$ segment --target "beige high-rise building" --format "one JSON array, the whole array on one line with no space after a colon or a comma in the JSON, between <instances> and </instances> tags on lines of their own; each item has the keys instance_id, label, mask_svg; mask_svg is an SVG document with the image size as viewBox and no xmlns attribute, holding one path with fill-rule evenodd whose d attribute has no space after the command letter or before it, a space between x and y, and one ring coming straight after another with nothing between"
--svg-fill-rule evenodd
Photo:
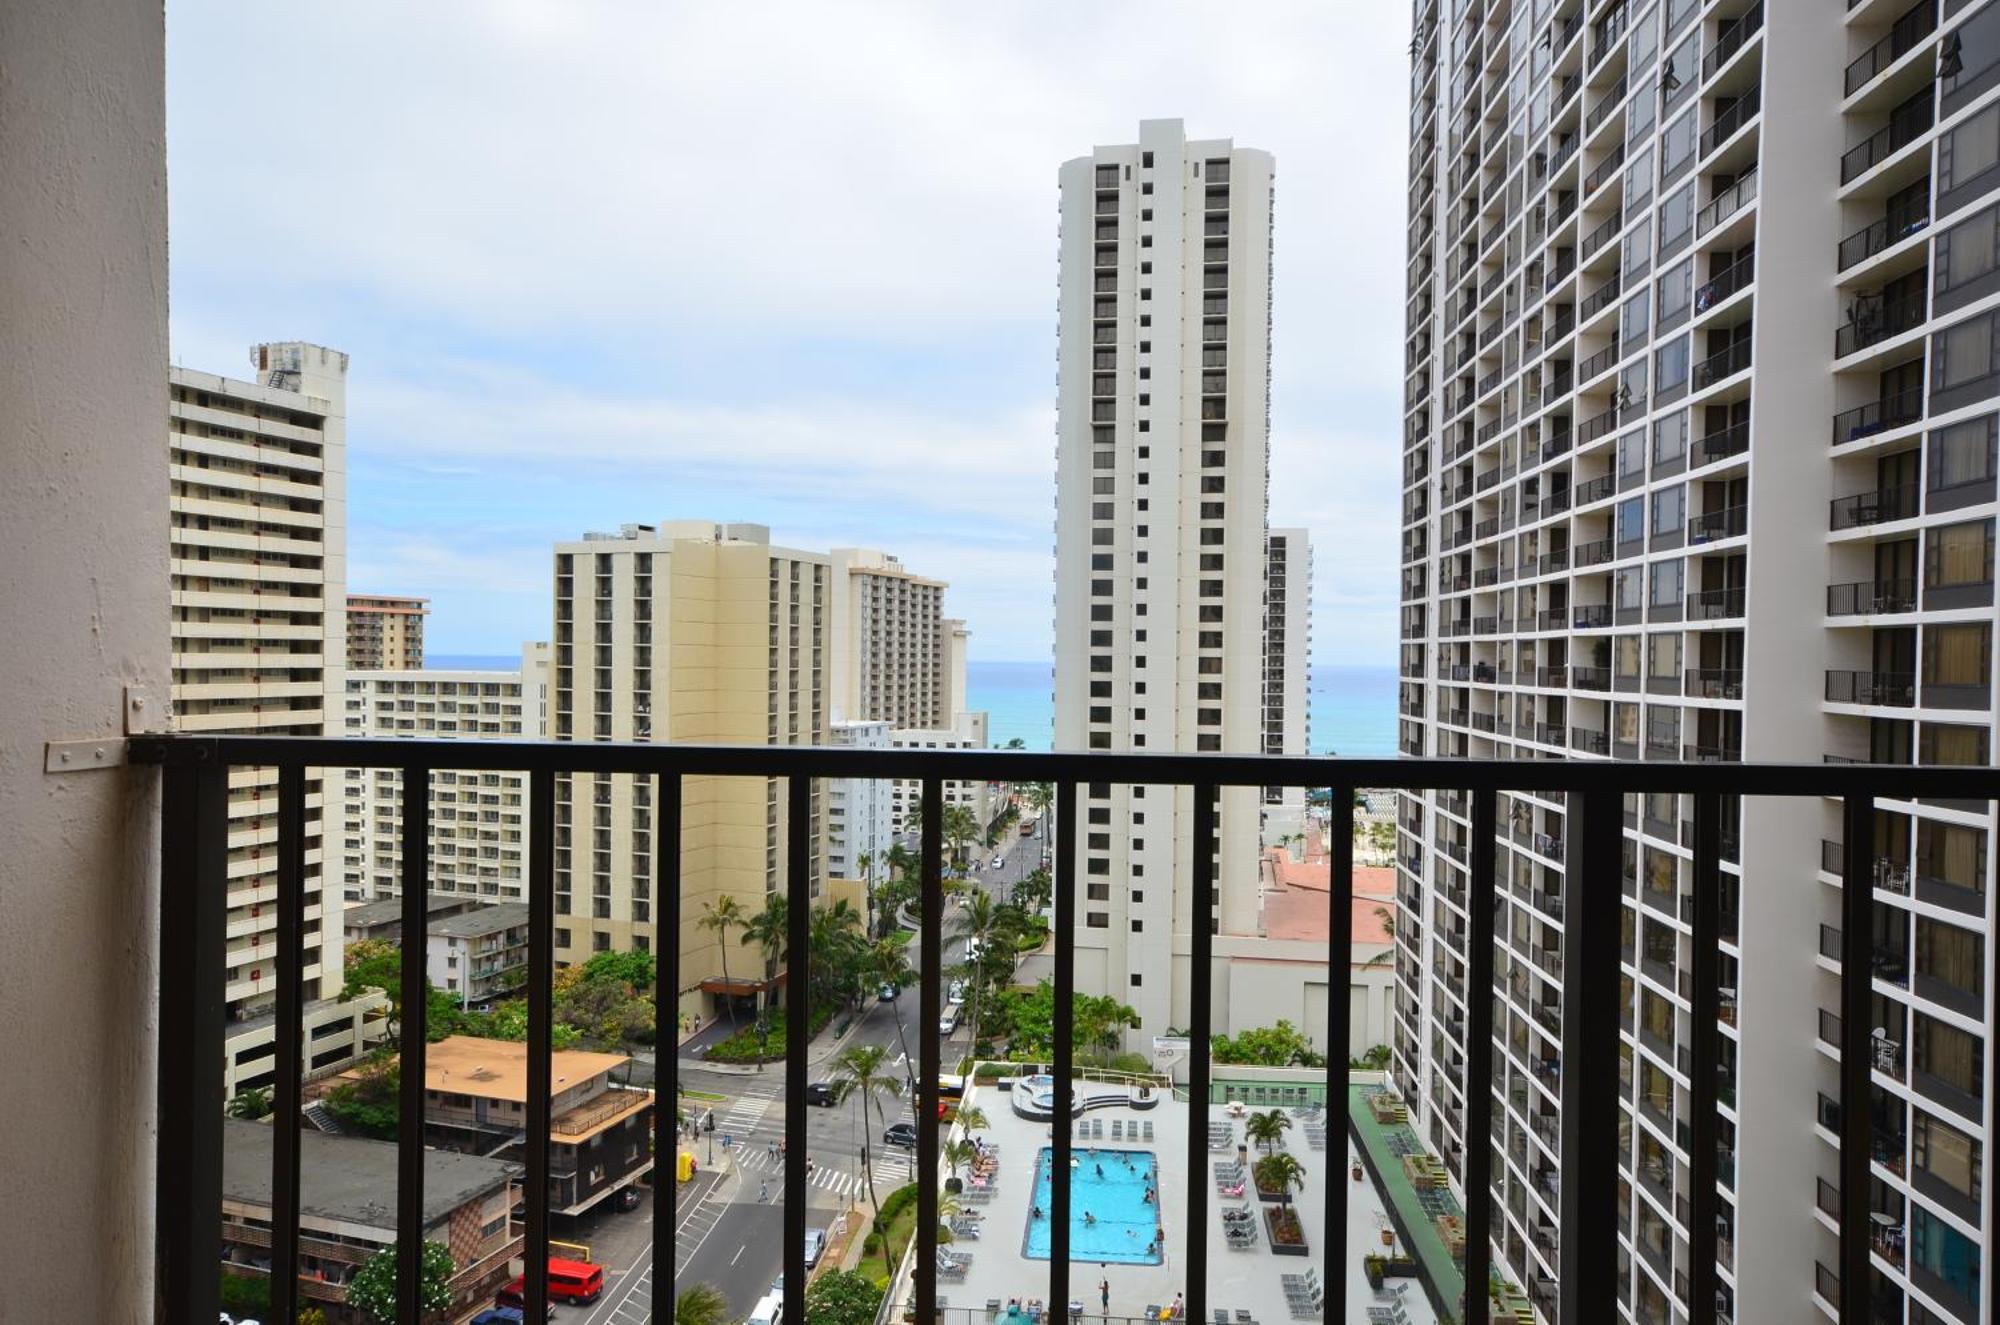
<instances>
[{"instance_id":1,"label":"beige high-rise building","mask_svg":"<svg viewBox=\"0 0 2000 1325\"><path fill-rule=\"evenodd\" d=\"M831 707L837 720L885 720L897 727L942 727L950 722L948 673L951 624L941 614L946 583L909 572L896 557L872 549L834 548L830 555L832 649L828 657Z\"/></svg>"},{"instance_id":2,"label":"beige high-rise building","mask_svg":"<svg viewBox=\"0 0 2000 1325\"><path fill-rule=\"evenodd\" d=\"M1264 748L1264 625L1273 165L1272 156L1221 140L1190 141L1178 120L1142 121L1138 143L1099 148L1061 167L1055 739L1057 749L1258 753ZM1098 784L1083 789L1084 881L1076 938L1078 988L1118 998L1139 1012L1138 1041L1190 1021L1186 971L1193 818L1192 790ZM1226 932L1257 932L1259 793L1234 787L1220 795L1217 912Z\"/></svg>"},{"instance_id":3,"label":"beige high-rise building","mask_svg":"<svg viewBox=\"0 0 2000 1325\"><path fill-rule=\"evenodd\" d=\"M347 596L347 667L357 671L417 669L423 667L423 622L430 609L428 598L351 594Z\"/></svg>"},{"instance_id":4,"label":"beige high-rise building","mask_svg":"<svg viewBox=\"0 0 2000 1325\"><path fill-rule=\"evenodd\" d=\"M345 564L345 353L292 341L254 346L255 382L173 367L168 374L173 701L178 731L195 734L333 735L327 696L341 691ZM269 1083L276 975L277 773L246 769L231 773L225 1087L229 1093ZM337 1069L360 1054L371 999L347 1005L335 1000L343 980L341 928L325 921L322 887L324 844L322 779L306 779L306 1068L309 1075Z\"/></svg>"},{"instance_id":5,"label":"beige high-rise building","mask_svg":"<svg viewBox=\"0 0 2000 1325\"><path fill-rule=\"evenodd\" d=\"M684 521L655 526L634 525L556 545L550 736L558 740L670 741L807 745L827 742L827 631L832 602L828 556L773 547L763 526ZM649 782L625 776L581 774L558 779L556 814L557 956L561 962L585 961L593 952L652 946L656 807ZM691 922L725 895L754 915L786 882L788 829L785 786L777 779L692 777L683 784L682 880L684 916ZM760 994L770 974L763 952L729 931L726 976L715 933L685 922L680 955L685 1014L713 1015L725 993ZM811 893L817 896L823 876L824 840L815 790Z\"/></svg>"},{"instance_id":6,"label":"beige high-rise building","mask_svg":"<svg viewBox=\"0 0 2000 1325\"><path fill-rule=\"evenodd\" d=\"M349 672L345 679L343 730L350 737L400 737L471 740L544 737L547 644L526 644L521 671L391 670ZM437 770L431 775L431 887L435 895L473 897L485 901L524 901L528 836L525 773L508 770ZM401 894L402 771L388 768L342 769L341 879L346 902L362 903Z\"/></svg>"}]
</instances>

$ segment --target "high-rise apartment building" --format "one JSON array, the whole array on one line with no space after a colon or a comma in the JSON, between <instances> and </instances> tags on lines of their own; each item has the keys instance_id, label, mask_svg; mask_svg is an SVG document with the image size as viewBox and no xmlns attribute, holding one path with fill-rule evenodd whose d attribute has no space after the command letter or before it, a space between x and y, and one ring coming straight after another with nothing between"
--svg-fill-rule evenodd
<instances>
[{"instance_id":1,"label":"high-rise apartment building","mask_svg":"<svg viewBox=\"0 0 2000 1325\"><path fill-rule=\"evenodd\" d=\"M886 721L890 748L985 748L986 714L966 711L967 630L964 621L942 616L945 582L910 574L897 558L871 549L836 548L830 552L831 635L828 653L832 720L837 723ZM986 783L945 782L945 803L968 806L987 825L1005 800L1001 790ZM899 778L888 788L892 832L915 831L915 824L905 824L906 809L920 797L920 783ZM876 793L851 786L842 798L872 803Z\"/></svg>"},{"instance_id":2,"label":"high-rise apartment building","mask_svg":"<svg viewBox=\"0 0 2000 1325\"><path fill-rule=\"evenodd\" d=\"M894 819L892 815L892 786L901 786L902 780L855 778L827 779L827 870L830 878L871 880L888 877L887 859L894 842ZM891 748L891 727L886 721L836 720L829 727L829 742L835 746L885 750Z\"/></svg>"},{"instance_id":3,"label":"high-rise apartment building","mask_svg":"<svg viewBox=\"0 0 2000 1325\"><path fill-rule=\"evenodd\" d=\"M811 745L828 739L826 639L831 601L829 557L775 547L762 526L686 521L633 526L556 545L550 736L555 739ZM690 777L683 782L681 973L684 987L700 991L680 1011L700 1015L716 1012L721 998L761 993L772 975L763 952L731 929L725 970L715 934L692 922L725 895L753 915L786 884L788 825L785 785L781 779ZM657 810L649 778L583 774L558 778L556 812L556 937L558 961L573 964L599 951L647 948L652 942ZM817 897L824 873L820 791L814 790L810 894Z\"/></svg>"},{"instance_id":4,"label":"high-rise apartment building","mask_svg":"<svg viewBox=\"0 0 2000 1325\"><path fill-rule=\"evenodd\" d=\"M173 703L179 732L311 736L337 734L339 723L329 719L329 696L340 694L345 593L345 354L298 342L253 347L254 382L173 367L168 376ZM226 989L225 1089L230 1093L270 1083L276 977L277 771L239 770L230 774L229 930ZM343 983L341 930L336 924L311 924L305 939L307 1073L323 1073L353 1060L362 1051L368 1002L342 1003L336 997ZM307 915L322 914L325 847L321 778L307 777L305 818Z\"/></svg>"},{"instance_id":5,"label":"high-rise apartment building","mask_svg":"<svg viewBox=\"0 0 2000 1325\"><path fill-rule=\"evenodd\" d=\"M1527 759L1726 760L1990 764L1996 411L2000 401L2000 4L1947 0L1419 1L1413 8L1402 565L1401 747L1410 754ZM1557 1160L1568 1077L1560 1070L1565 899L1576 887L1623 886L1625 920L1621 1236L1628 1319L1668 1323L1687 1310L1690 1072L1721 1073L1718 1302L1736 1322L1825 1318L1867 1293L1871 1320L1919 1325L1992 1319L1993 1101L1984 1086L1994 1037L1992 805L1880 802L1872 878L1842 880L1838 805L1749 799L1726 815L1720 1059L1691 1063L1690 805L1670 795L1626 804L1622 880L1572 877L1562 797L1523 792L1501 798L1494 989L1465 988L1470 805L1462 794L1407 794L1402 803L1394 1075L1454 1174L1462 1172L1465 1091L1492 1091L1496 1264L1554 1318L1561 1215ZM1837 953L1843 886L1872 888L1874 1008L1870 1099L1839 1099ZM1873 1283L1841 1285L1836 1277L1840 1109L1872 1116ZM1496 999L1493 1080L1464 1080L1465 1008Z\"/></svg>"},{"instance_id":6,"label":"high-rise apartment building","mask_svg":"<svg viewBox=\"0 0 2000 1325\"><path fill-rule=\"evenodd\" d=\"M347 667L353 671L406 670L423 667L423 621L429 610L428 598L348 594L346 608L347 636Z\"/></svg>"},{"instance_id":7,"label":"high-rise apartment building","mask_svg":"<svg viewBox=\"0 0 2000 1325\"><path fill-rule=\"evenodd\" d=\"M1098 148L1061 166L1055 741L1058 749L1258 752L1264 748L1264 624L1273 160L1220 140L1190 141L1178 120L1142 121L1138 143ZM1086 834L1077 957L1078 988L1117 996L1139 1012L1141 1036L1189 1023L1185 975L1192 827L1191 791L1095 784L1083 788L1078 811ZM1259 792L1247 787L1221 795L1217 910L1223 930L1256 932Z\"/></svg>"},{"instance_id":8,"label":"high-rise apartment building","mask_svg":"<svg viewBox=\"0 0 2000 1325\"><path fill-rule=\"evenodd\" d=\"M429 670L350 671L345 678L343 728L349 737L399 737L470 740L544 737L539 693L546 688L547 645L525 645L521 671ZM460 895L492 901L525 901L528 831L526 774L509 770L436 770L431 775L430 887L434 895ZM403 771L386 768L342 769L342 884L346 902L359 903L401 895L401 816L404 800Z\"/></svg>"},{"instance_id":9,"label":"high-rise apartment building","mask_svg":"<svg viewBox=\"0 0 2000 1325\"><path fill-rule=\"evenodd\" d=\"M943 727L951 721L945 672L949 661L949 625L941 613L945 583L908 572L897 558L870 549L836 548L830 552L831 622L835 646L828 656L832 712L839 719L882 719L898 727Z\"/></svg>"},{"instance_id":10,"label":"high-rise apartment building","mask_svg":"<svg viewBox=\"0 0 2000 1325\"><path fill-rule=\"evenodd\" d=\"M1265 569L1263 705L1264 753L1298 757L1309 753L1310 606L1312 562L1309 532L1302 528L1273 528L1268 533ZM1304 787L1270 787L1264 791L1263 842L1267 847L1304 832Z\"/></svg>"}]
</instances>

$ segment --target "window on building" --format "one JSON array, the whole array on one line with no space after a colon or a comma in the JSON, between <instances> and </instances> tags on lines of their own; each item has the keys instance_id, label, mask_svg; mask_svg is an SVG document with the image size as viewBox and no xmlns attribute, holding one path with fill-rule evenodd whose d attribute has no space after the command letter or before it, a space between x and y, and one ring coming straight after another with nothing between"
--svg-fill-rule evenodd
<instances>
[{"instance_id":1,"label":"window on building","mask_svg":"<svg viewBox=\"0 0 2000 1325\"><path fill-rule=\"evenodd\" d=\"M1993 580L1993 521L1981 520L1933 528L1925 532L1925 583L1928 588L1944 588L1990 584Z\"/></svg>"}]
</instances>

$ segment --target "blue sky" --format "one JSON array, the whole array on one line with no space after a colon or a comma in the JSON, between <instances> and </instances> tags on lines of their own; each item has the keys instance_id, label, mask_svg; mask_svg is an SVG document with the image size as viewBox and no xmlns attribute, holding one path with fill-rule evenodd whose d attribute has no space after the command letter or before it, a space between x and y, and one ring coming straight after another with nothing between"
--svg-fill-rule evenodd
<instances>
[{"instance_id":1,"label":"blue sky","mask_svg":"<svg viewBox=\"0 0 2000 1325\"><path fill-rule=\"evenodd\" d=\"M172 338L177 363L242 377L253 341L302 338L349 351L349 587L433 598L428 644L435 653L503 653L548 634L550 544L587 530L680 517L759 521L792 547L879 546L952 584L947 610L970 620L975 659L1046 658L1051 614L1058 164L1098 143L1131 141L1141 118L1180 116L1195 137L1226 136L1277 155L1271 521L1308 526L1315 540L1315 661L1394 664L1408 17L1403 4L876 4L346 3L171 1L168 8Z\"/></svg>"}]
</instances>

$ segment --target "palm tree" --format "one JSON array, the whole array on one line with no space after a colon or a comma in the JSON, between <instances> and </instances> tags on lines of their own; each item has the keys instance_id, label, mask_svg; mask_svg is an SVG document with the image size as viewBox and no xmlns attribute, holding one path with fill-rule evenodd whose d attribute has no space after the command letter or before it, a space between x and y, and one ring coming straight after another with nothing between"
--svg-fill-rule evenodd
<instances>
[{"instance_id":1,"label":"palm tree","mask_svg":"<svg viewBox=\"0 0 2000 1325\"><path fill-rule=\"evenodd\" d=\"M850 1003L860 995L864 963L868 953L861 916L845 898L816 908L812 912L808 962L810 990L817 996Z\"/></svg>"},{"instance_id":2,"label":"palm tree","mask_svg":"<svg viewBox=\"0 0 2000 1325\"><path fill-rule=\"evenodd\" d=\"M886 862L894 876L899 877L906 875L917 866L917 858L904 846L899 842L891 845L887 855Z\"/></svg>"},{"instance_id":3,"label":"palm tree","mask_svg":"<svg viewBox=\"0 0 2000 1325\"><path fill-rule=\"evenodd\" d=\"M697 1283L680 1292L674 1302L674 1319L677 1325L730 1325L731 1317L725 1295L712 1284Z\"/></svg>"},{"instance_id":4,"label":"palm tree","mask_svg":"<svg viewBox=\"0 0 2000 1325\"><path fill-rule=\"evenodd\" d=\"M728 932L733 929L743 929L747 924L747 917L741 906L733 896L725 895L710 901L705 907L698 924L717 933L723 982L726 991L729 982L727 963ZM730 1018L732 1034L736 1031L735 1002L733 996L726 992L723 996Z\"/></svg>"},{"instance_id":5,"label":"palm tree","mask_svg":"<svg viewBox=\"0 0 2000 1325\"><path fill-rule=\"evenodd\" d=\"M946 805L943 810L941 827L944 839L950 846L954 859L963 864L965 859L965 843L980 841L982 834L981 827L972 811L964 805Z\"/></svg>"},{"instance_id":6,"label":"palm tree","mask_svg":"<svg viewBox=\"0 0 2000 1325\"><path fill-rule=\"evenodd\" d=\"M867 959L869 972L878 982L892 984L900 988L915 981L915 973L908 960L907 945L888 938L878 940L868 949ZM896 1027L904 1061L911 1062L905 1029L902 1017L896 1017Z\"/></svg>"},{"instance_id":7,"label":"palm tree","mask_svg":"<svg viewBox=\"0 0 2000 1325\"><path fill-rule=\"evenodd\" d=\"M945 1142L940 1149L940 1154L947 1164L952 1178L958 1178L960 1170L974 1161L978 1152L971 1142L965 1139Z\"/></svg>"},{"instance_id":8,"label":"palm tree","mask_svg":"<svg viewBox=\"0 0 2000 1325\"><path fill-rule=\"evenodd\" d=\"M1292 1119L1280 1109L1274 1109L1267 1112L1252 1114L1245 1123L1246 1136L1251 1140L1257 1142L1267 1155L1273 1154L1282 1142L1284 1133L1292 1126Z\"/></svg>"},{"instance_id":9,"label":"palm tree","mask_svg":"<svg viewBox=\"0 0 2000 1325\"><path fill-rule=\"evenodd\" d=\"M1025 750L1026 747L1024 738L1017 736L1008 740L1002 748L1007 750L1014 751Z\"/></svg>"},{"instance_id":10,"label":"palm tree","mask_svg":"<svg viewBox=\"0 0 2000 1325\"><path fill-rule=\"evenodd\" d=\"M759 945L764 954L766 974L766 994L759 1017L760 1037L767 1052L772 1012L775 1005L775 983L769 978L775 963L785 957L789 922L788 899L784 893L773 892L767 895L765 906L757 915L743 923L744 938ZM757 1068L761 1071L764 1065L760 1060Z\"/></svg>"},{"instance_id":11,"label":"palm tree","mask_svg":"<svg viewBox=\"0 0 2000 1325\"><path fill-rule=\"evenodd\" d=\"M1287 1151L1260 1160L1257 1166L1258 1185L1262 1190L1278 1192L1288 1215L1291 1210L1291 1192L1306 1185L1306 1171L1299 1159Z\"/></svg>"},{"instance_id":12,"label":"palm tree","mask_svg":"<svg viewBox=\"0 0 2000 1325\"><path fill-rule=\"evenodd\" d=\"M957 1111L957 1121L968 1134L990 1128L990 1120L979 1106L964 1106Z\"/></svg>"},{"instance_id":13,"label":"palm tree","mask_svg":"<svg viewBox=\"0 0 2000 1325\"><path fill-rule=\"evenodd\" d=\"M898 1098L901 1092L902 1080L884 1070L885 1049L878 1045L854 1045L844 1051L837 1060L833 1085L839 1099L854 1098L861 1115L862 1150L861 1158L870 1198L880 1224L881 1206L876 1190L870 1152L867 1106L871 1098L875 1104L878 1123L885 1121L881 1097ZM890 1257L888 1231L884 1227L881 1238L886 1271L893 1276L894 1264Z\"/></svg>"},{"instance_id":14,"label":"palm tree","mask_svg":"<svg viewBox=\"0 0 2000 1325\"><path fill-rule=\"evenodd\" d=\"M987 961L999 937L996 933L999 909L991 894L975 888L966 895L965 904L953 922L953 937L965 940L969 944L976 939L982 949L978 958L968 960L965 968L968 979L970 1011L975 1044L980 1038L984 987L986 983Z\"/></svg>"}]
</instances>

